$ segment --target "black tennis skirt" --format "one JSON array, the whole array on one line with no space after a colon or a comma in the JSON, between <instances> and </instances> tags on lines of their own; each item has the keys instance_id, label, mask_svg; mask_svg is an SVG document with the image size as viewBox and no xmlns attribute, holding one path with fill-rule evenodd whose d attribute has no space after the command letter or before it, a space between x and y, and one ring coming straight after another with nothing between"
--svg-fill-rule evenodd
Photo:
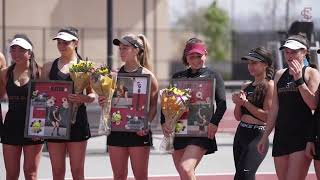
<instances>
[{"instance_id":1,"label":"black tennis skirt","mask_svg":"<svg viewBox=\"0 0 320 180\"><path fill-rule=\"evenodd\" d=\"M173 145L175 150L180 150L185 148L189 145L194 145L199 146L207 150L205 155L214 153L217 149L216 139L211 139L204 137L175 137L174 139L174 143Z\"/></svg>"}]
</instances>

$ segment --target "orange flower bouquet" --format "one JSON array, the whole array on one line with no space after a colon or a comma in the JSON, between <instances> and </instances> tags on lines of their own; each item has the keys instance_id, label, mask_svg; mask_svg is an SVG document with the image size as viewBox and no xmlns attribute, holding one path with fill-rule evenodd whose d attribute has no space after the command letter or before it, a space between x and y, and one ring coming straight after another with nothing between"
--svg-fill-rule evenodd
<instances>
[{"instance_id":1,"label":"orange flower bouquet","mask_svg":"<svg viewBox=\"0 0 320 180\"><path fill-rule=\"evenodd\" d=\"M162 112L165 118L165 122L168 127L174 131L175 131L175 127L178 120L179 120L183 113L187 111L189 103L191 96L191 90L189 89L179 89L175 87L171 87L169 88L163 89L160 91L161 105ZM173 145L174 133L173 133L168 136L164 136L160 145L160 150L162 151L166 151L171 152L173 149Z\"/></svg>"}]
</instances>

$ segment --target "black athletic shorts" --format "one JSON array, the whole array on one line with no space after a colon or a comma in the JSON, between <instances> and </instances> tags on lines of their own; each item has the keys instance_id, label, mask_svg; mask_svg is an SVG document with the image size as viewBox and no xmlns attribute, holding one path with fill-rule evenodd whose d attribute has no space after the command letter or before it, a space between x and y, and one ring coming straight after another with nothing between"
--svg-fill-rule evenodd
<instances>
[{"instance_id":1,"label":"black athletic shorts","mask_svg":"<svg viewBox=\"0 0 320 180\"><path fill-rule=\"evenodd\" d=\"M152 138L152 134L151 130L147 135L143 136L136 135L138 134L134 132L121 132L113 131L108 135L107 140L107 145L113 146L124 147L132 147L147 146L151 146L153 145Z\"/></svg>"}]
</instances>

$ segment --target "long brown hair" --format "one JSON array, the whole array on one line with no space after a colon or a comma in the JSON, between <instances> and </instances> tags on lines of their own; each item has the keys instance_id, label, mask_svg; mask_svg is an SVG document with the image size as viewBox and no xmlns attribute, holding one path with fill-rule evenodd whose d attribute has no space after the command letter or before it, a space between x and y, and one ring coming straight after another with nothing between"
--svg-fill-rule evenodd
<instances>
[{"instance_id":1,"label":"long brown hair","mask_svg":"<svg viewBox=\"0 0 320 180\"><path fill-rule=\"evenodd\" d=\"M257 84L255 89L252 95L252 101L251 103L255 105L263 105L264 100L267 93L268 87L268 82L273 79L274 71L272 56L271 52L266 49L267 48L262 47L259 47L252 49L252 51L258 54L264 58L265 59L261 59L263 63L265 63L268 65L266 69L266 75L265 79L258 84Z\"/></svg>"}]
</instances>

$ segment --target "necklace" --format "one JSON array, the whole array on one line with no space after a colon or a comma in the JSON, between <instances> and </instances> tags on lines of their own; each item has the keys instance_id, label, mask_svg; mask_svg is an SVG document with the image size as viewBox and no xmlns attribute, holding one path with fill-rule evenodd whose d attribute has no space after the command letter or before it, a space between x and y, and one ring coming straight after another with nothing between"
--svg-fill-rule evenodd
<instances>
[{"instance_id":1,"label":"necklace","mask_svg":"<svg viewBox=\"0 0 320 180\"><path fill-rule=\"evenodd\" d=\"M125 67L124 66L124 71L128 72L129 73L135 72L141 67L143 67L139 65L139 66L136 67L136 68L129 70Z\"/></svg>"}]
</instances>

